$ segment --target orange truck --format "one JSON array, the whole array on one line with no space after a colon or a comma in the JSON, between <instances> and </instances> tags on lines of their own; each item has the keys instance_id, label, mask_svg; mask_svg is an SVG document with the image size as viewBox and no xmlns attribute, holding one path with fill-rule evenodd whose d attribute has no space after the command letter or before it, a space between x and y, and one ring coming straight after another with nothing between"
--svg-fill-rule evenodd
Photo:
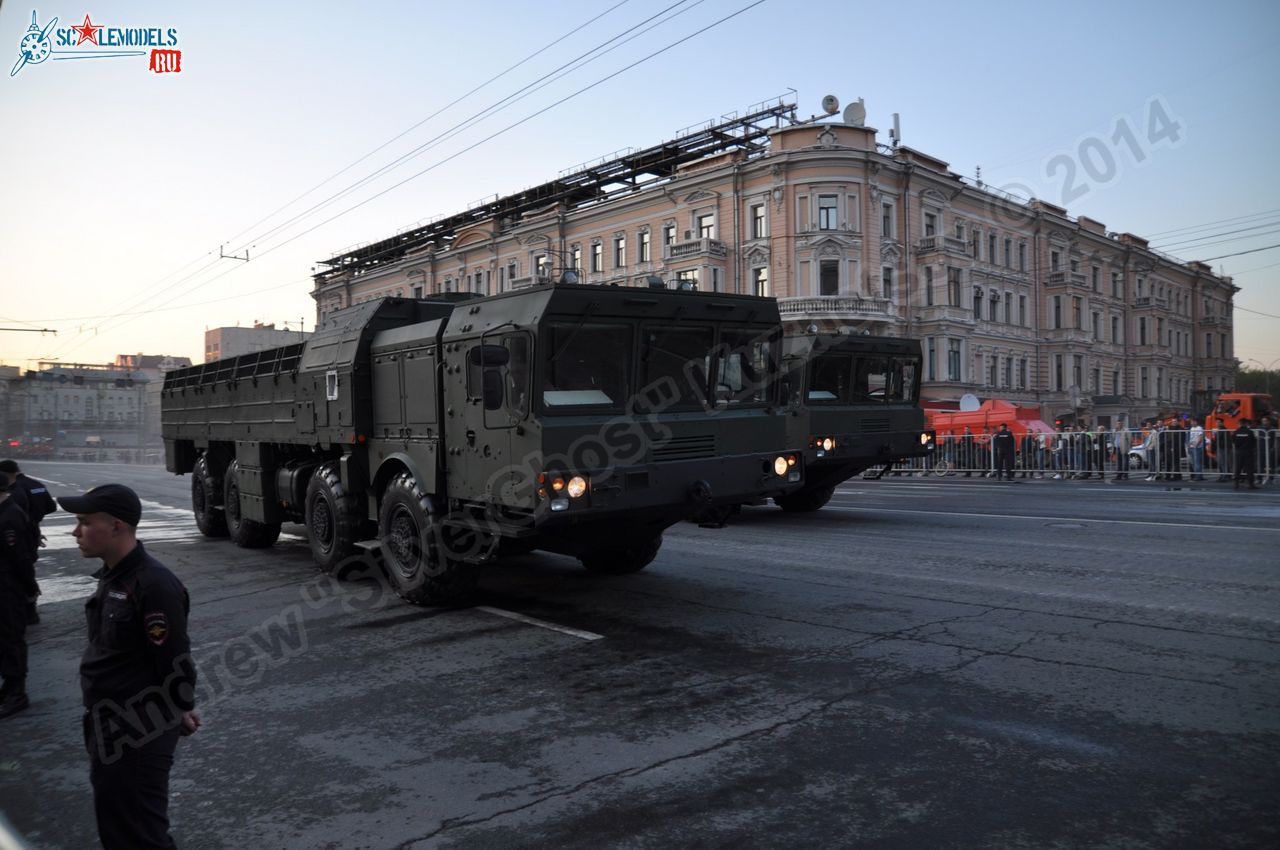
<instances>
[{"instance_id":1,"label":"orange truck","mask_svg":"<svg viewBox=\"0 0 1280 850\"><path fill-rule=\"evenodd\" d=\"M1209 453L1214 454L1214 449L1212 436L1215 431L1233 432L1243 420L1248 419L1255 428L1262 417L1276 418L1275 405L1270 395L1259 393L1249 393L1227 392L1217 396L1210 412L1205 415L1203 426L1209 438Z\"/></svg>"},{"instance_id":2,"label":"orange truck","mask_svg":"<svg viewBox=\"0 0 1280 850\"><path fill-rule=\"evenodd\" d=\"M998 399L991 399L982 403L978 409L966 411L938 410L925 409L929 427L935 430L938 438L963 436L967 426L977 442L986 442L991 434L996 433L1002 424L1006 424L1019 440L1028 433L1053 435L1054 431L1052 427L1041 420L1041 412L1038 405L1021 405Z\"/></svg>"}]
</instances>

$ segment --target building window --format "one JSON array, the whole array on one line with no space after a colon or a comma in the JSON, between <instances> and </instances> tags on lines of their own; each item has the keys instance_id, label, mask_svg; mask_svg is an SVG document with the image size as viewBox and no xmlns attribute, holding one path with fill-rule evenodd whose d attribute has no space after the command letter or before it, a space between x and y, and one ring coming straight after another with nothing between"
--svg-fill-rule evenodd
<instances>
[{"instance_id":1,"label":"building window","mask_svg":"<svg viewBox=\"0 0 1280 850\"><path fill-rule=\"evenodd\" d=\"M676 274L676 281L679 283L690 283L695 290L698 288L699 278L699 271L696 269L679 271Z\"/></svg>"},{"instance_id":2,"label":"building window","mask_svg":"<svg viewBox=\"0 0 1280 850\"><path fill-rule=\"evenodd\" d=\"M990 307L988 315L988 319L993 322L998 321L999 316L998 309L1000 298L999 293L995 290L991 290L989 293Z\"/></svg>"},{"instance_id":3,"label":"building window","mask_svg":"<svg viewBox=\"0 0 1280 850\"><path fill-rule=\"evenodd\" d=\"M1140 368L1140 398L1149 398L1149 367L1144 366Z\"/></svg>"},{"instance_id":4,"label":"building window","mask_svg":"<svg viewBox=\"0 0 1280 850\"><path fill-rule=\"evenodd\" d=\"M926 368L927 380L931 382L936 380L936 371L935 367L936 353L936 339L932 337L927 338L926 359Z\"/></svg>"},{"instance_id":5,"label":"building window","mask_svg":"<svg viewBox=\"0 0 1280 850\"><path fill-rule=\"evenodd\" d=\"M638 233L638 263L649 263L651 260L651 236L649 231L645 230Z\"/></svg>"},{"instance_id":6,"label":"building window","mask_svg":"<svg viewBox=\"0 0 1280 850\"><path fill-rule=\"evenodd\" d=\"M994 232L988 235L988 248L987 259L989 263L993 265L997 263L997 236Z\"/></svg>"},{"instance_id":7,"label":"building window","mask_svg":"<svg viewBox=\"0 0 1280 850\"><path fill-rule=\"evenodd\" d=\"M1013 358L1009 357L1004 360L1004 365L1003 386L1006 388L1012 387L1013 382L1012 378Z\"/></svg>"},{"instance_id":8,"label":"building window","mask_svg":"<svg viewBox=\"0 0 1280 850\"><path fill-rule=\"evenodd\" d=\"M839 294L839 260L824 259L819 262L819 295L824 296L834 296Z\"/></svg>"},{"instance_id":9,"label":"building window","mask_svg":"<svg viewBox=\"0 0 1280 850\"><path fill-rule=\"evenodd\" d=\"M1060 329L1063 327L1062 320L1062 296L1054 295L1052 302L1052 329Z\"/></svg>"},{"instance_id":10,"label":"building window","mask_svg":"<svg viewBox=\"0 0 1280 850\"><path fill-rule=\"evenodd\" d=\"M934 270L932 266L926 266L924 269L924 284L925 306L934 306Z\"/></svg>"},{"instance_id":11,"label":"building window","mask_svg":"<svg viewBox=\"0 0 1280 850\"><path fill-rule=\"evenodd\" d=\"M615 237L613 244L614 260L614 264L615 268L624 268L626 265L626 237Z\"/></svg>"},{"instance_id":12,"label":"building window","mask_svg":"<svg viewBox=\"0 0 1280 850\"><path fill-rule=\"evenodd\" d=\"M1205 333L1204 338L1205 336L1204 355L1207 357L1213 357L1213 348L1212 343L1213 337L1212 333Z\"/></svg>"},{"instance_id":13,"label":"building window","mask_svg":"<svg viewBox=\"0 0 1280 850\"><path fill-rule=\"evenodd\" d=\"M1054 389L1058 391L1065 390L1063 366L1063 356L1059 354L1054 354Z\"/></svg>"},{"instance_id":14,"label":"building window","mask_svg":"<svg viewBox=\"0 0 1280 850\"><path fill-rule=\"evenodd\" d=\"M825 195L818 195L818 225L820 230L838 230L838 197L834 195Z\"/></svg>"},{"instance_id":15,"label":"building window","mask_svg":"<svg viewBox=\"0 0 1280 850\"><path fill-rule=\"evenodd\" d=\"M1018 383L1018 389L1026 389L1028 385L1028 362L1026 358L1022 358L1019 360Z\"/></svg>"},{"instance_id":16,"label":"building window","mask_svg":"<svg viewBox=\"0 0 1280 850\"><path fill-rule=\"evenodd\" d=\"M762 297L769 297L770 293L769 287L768 268L764 266L757 267L752 270L753 294Z\"/></svg>"},{"instance_id":17,"label":"building window","mask_svg":"<svg viewBox=\"0 0 1280 850\"><path fill-rule=\"evenodd\" d=\"M948 303L950 306L961 307L961 269L952 267L947 267Z\"/></svg>"},{"instance_id":18,"label":"building window","mask_svg":"<svg viewBox=\"0 0 1280 850\"><path fill-rule=\"evenodd\" d=\"M1027 295L1023 294L1019 294L1019 325L1025 327L1028 325L1027 305Z\"/></svg>"},{"instance_id":19,"label":"building window","mask_svg":"<svg viewBox=\"0 0 1280 850\"><path fill-rule=\"evenodd\" d=\"M1012 239L1006 237L1003 244L1004 256L1004 265L1008 268L1012 268L1013 263L1012 248Z\"/></svg>"},{"instance_id":20,"label":"building window","mask_svg":"<svg viewBox=\"0 0 1280 850\"><path fill-rule=\"evenodd\" d=\"M1073 385L1078 388L1083 386L1083 355L1073 355Z\"/></svg>"},{"instance_id":21,"label":"building window","mask_svg":"<svg viewBox=\"0 0 1280 850\"><path fill-rule=\"evenodd\" d=\"M1112 394L1117 395L1122 395L1122 390L1120 382L1120 372L1117 370L1113 370L1111 374L1112 380Z\"/></svg>"},{"instance_id":22,"label":"building window","mask_svg":"<svg viewBox=\"0 0 1280 850\"><path fill-rule=\"evenodd\" d=\"M757 204L750 207L751 232L751 238L756 239L766 238L767 234L765 213L766 209L765 204Z\"/></svg>"},{"instance_id":23,"label":"building window","mask_svg":"<svg viewBox=\"0 0 1280 850\"><path fill-rule=\"evenodd\" d=\"M549 276L550 272L547 255L543 254L539 254L534 257L535 276L540 277L545 277Z\"/></svg>"},{"instance_id":24,"label":"building window","mask_svg":"<svg viewBox=\"0 0 1280 850\"><path fill-rule=\"evenodd\" d=\"M1121 342L1120 335L1120 319L1116 316L1111 316L1111 341L1117 344Z\"/></svg>"},{"instance_id":25,"label":"building window","mask_svg":"<svg viewBox=\"0 0 1280 850\"><path fill-rule=\"evenodd\" d=\"M602 256L603 248L602 243L596 242L591 245L591 272L601 272L603 268L603 260Z\"/></svg>"},{"instance_id":26,"label":"building window","mask_svg":"<svg viewBox=\"0 0 1280 850\"><path fill-rule=\"evenodd\" d=\"M975 321L982 319L982 309L984 297L983 292L980 287L975 287L973 291L973 312Z\"/></svg>"},{"instance_id":27,"label":"building window","mask_svg":"<svg viewBox=\"0 0 1280 850\"><path fill-rule=\"evenodd\" d=\"M1138 323L1139 337L1138 345L1148 345L1147 328L1147 317L1139 317Z\"/></svg>"},{"instance_id":28,"label":"building window","mask_svg":"<svg viewBox=\"0 0 1280 850\"><path fill-rule=\"evenodd\" d=\"M937 233L937 213L925 211L924 216L924 236L927 237L935 236Z\"/></svg>"},{"instance_id":29,"label":"building window","mask_svg":"<svg viewBox=\"0 0 1280 850\"><path fill-rule=\"evenodd\" d=\"M882 268L882 289L883 297L887 299L893 299L894 283L893 278L894 268L887 266Z\"/></svg>"},{"instance_id":30,"label":"building window","mask_svg":"<svg viewBox=\"0 0 1280 850\"><path fill-rule=\"evenodd\" d=\"M581 272L582 268L582 252L580 246L575 245L571 251L571 266L574 271Z\"/></svg>"},{"instance_id":31,"label":"building window","mask_svg":"<svg viewBox=\"0 0 1280 850\"><path fill-rule=\"evenodd\" d=\"M1018 256L1019 254L1018 266L1020 271L1024 272L1027 270L1026 255L1026 250L1027 246L1025 242L1019 243Z\"/></svg>"},{"instance_id":32,"label":"building window","mask_svg":"<svg viewBox=\"0 0 1280 850\"><path fill-rule=\"evenodd\" d=\"M987 386L994 388L997 387L997 376L999 360L998 356L992 355L987 360Z\"/></svg>"},{"instance_id":33,"label":"building window","mask_svg":"<svg viewBox=\"0 0 1280 850\"><path fill-rule=\"evenodd\" d=\"M1165 332L1165 322L1163 318L1157 318L1156 323L1156 338L1155 345L1168 348L1170 344Z\"/></svg>"},{"instance_id":34,"label":"building window","mask_svg":"<svg viewBox=\"0 0 1280 850\"><path fill-rule=\"evenodd\" d=\"M1219 356L1223 358L1228 358L1231 356L1229 350L1227 334L1224 333L1219 335L1220 337Z\"/></svg>"},{"instance_id":35,"label":"building window","mask_svg":"<svg viewBox=\"0 0 1280 850\"><path fill-rule=\"evenodd\" d=\"M716 239L715 226L715 218L714 214L704 214L698 216L696 220L698 237L701 239Z\"/></svg>"},{"instance_id":36,"label":"building window","mask_svg":"<svg viewBox=\"0 0 1280 850\"><path fill-rule=\"evenodd\" d=\"M1101 336L1100 332L1101 324L1101 318L1100 313L1094 311L1091 315L1091 320L1092 336L1095 341L1101 341Z\"/></svg>"},{"instance_id":37,"label":"building window","mask_svg":"<svg viewBox=\"0 0 1280 850\"><path fill-rule=\"evenodd\" d=\"M964 222L957 221L955 224L955 238L963 242L966 234Z\"/></svg>"},{"instance_id":38,"label":"building window","mask_svg":"<svg viewBox=\"0 0 1280 850\"><path fill-rule=\"evenodd\" d=\"M1111 294L1113 298L1121 298L1121 277L1119 272L1112 272L1111 280L1112 284L1111 289Z\"/></svg>"},{"instance_id":39,"label":"building window","mask_svg":"<svg viewBox=\"0 0 1280 850\"><path fill-rule=\"evenodd\" d=\"M1091 267L1091 277L1092 289L1095 293L1100 291L1100 269L1096 266Z\"/></svg>"},{"instance_id":40,"label":"building window","mask_svg":"<svg viewBox=\"0 0 1280 850\"><path fill-rule=\"evenodd\" d=\"M958 382L962 380L961 365L961 341L953 338L948 338L948 380Z\"/></svg>"},{"instance_id":41,"label":"building window","mask_svg":"<svg viewBox=\"0 0 1280 850\"><path fill-rule=\"evenodd\" d=\"M882 237L888 239L893 237L893 205L889 204L882 204Z\"/></svg>"},{"instance_id":42,"label":"building window","mask_svg":"<svg viewBox=\"0 0 1280 850\"><path fill-rule=\"evenodd\" d=\"M508 281L513 281L517 277L518 265L516 261L509 261L507 268L507 277Z\"/></svg>"},{"instance_id":43,"label":"building window","mask_svg":"<svg viewBox=\"0 0 1280 850\"><path fill-rule=\"evenodd\" d=\"M1050 272L1056 272L1060 270L1060 261L1061 259L1060 252L1056 251L1050 251Z\"/></svg>"},{"instance_id":44,"label":"building window","mask_svg":"<svg viewBox=\"0 0 1280 850\"><path fill-rule=\"evenodd\" d=\"M1013 302L1012 293L1006 292L1003 299L1004 307L1004 322L1007 324L1012 324L1012 308Z\"/></svg>"},{"instance_id":45,"label":"building window","mask_svg":"<svg viewBox=\"0 0 1280 850\"><path fill-rule=\"evenodd\" d=\"M1073 297L1072 301L1073 317L1073 328L1084 330L1083 318L1082 299L1079 297Z\"/></svg>"},{"instance_id":46,"label":"building window","mask_svg":"<svg viewBox=\"0 0 1280 850\"><path fill-rule=\"evenodd\" d=\"M972 256L975 260L980 259L981 235L981 231L975 227L973 233L971 245Z\"/></svg>"},{"instance_id":47,"label":"building window","mask_svg":"<svg viewBox=\"0 0 1280 850\"><path fill-rule=\"evenodd\" d=\"M1101 372L1100 368L1094 368L1091 370L1090 387L1090 392L1094 395L1100 395Z\"/></svg>"}]
</instances>

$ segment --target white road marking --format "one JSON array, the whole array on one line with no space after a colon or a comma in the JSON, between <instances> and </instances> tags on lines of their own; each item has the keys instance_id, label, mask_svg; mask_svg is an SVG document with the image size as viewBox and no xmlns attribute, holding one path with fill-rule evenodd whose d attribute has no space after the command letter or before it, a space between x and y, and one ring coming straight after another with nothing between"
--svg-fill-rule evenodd
<instances>
[{"instance_id":1,"label":"white road marking","mask_svg":"<svg viewBox=\"0 0 1280 850\"><path fill-rule=\"evenodd\" d=\"M589 641L603 639L603 635L559 625L517 613L487 606L478 606L473 610L477 610L518 621L530 625L547 629Z\"/></svg>"},{"instance_id":2,"label":"white road marking","mask_svg":"<svg viewBox=\"0 0 1280 850\"><path fill-rule=\"evenodd\" d=\"M971 518L990 518L1064 522L1097 523L1220 530L1251 531L1271 533L1280 533L1280 527L1259 527L1148 521L1100 519L1080 517L1017 515L991 513L959 512L859 507L843 507L828 505L824 510L861 513L919 514L935 516L947 516Z\"/></svg>"}]
</instances>

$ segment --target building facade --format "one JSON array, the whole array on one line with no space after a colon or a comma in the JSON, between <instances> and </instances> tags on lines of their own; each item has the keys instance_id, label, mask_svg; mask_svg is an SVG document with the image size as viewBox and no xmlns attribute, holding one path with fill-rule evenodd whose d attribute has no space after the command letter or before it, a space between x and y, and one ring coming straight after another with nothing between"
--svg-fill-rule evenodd
<instances>
[{"instance_id":1,"label":"building facade","mask_svg":"<svg viewBox=\"0 0 1280 850\"><path fill-rule=\"evenodd\" d=\"M265 324L255 321L252 327L225 327L205 330L205 353L204 362L211 362L217 360L270 349L303 341L311 335L300 330L277 329L274 323Z\"/></svg>"},{"instance_id":2,"label":"building facade","mask_svg":"<svg viewBox=\"0 0 1280 850\"><path fill-rule=\"evenodd\" d=\"M1107 423L1120 414L1131 419L1190 408L1194 391L1229 389L1234 378L1231 281L1201 263L1182 261L1151 249L1147 241L1039 200L1023 201L960 177L946 162L905 146L880 145L875 129L852 123L794 120L794 104L777 103L728 121L702 127L653 148L582 167L555 180L330 258L313 280L318 317L371 298L467 291L491 294L554 280L570 268L587 284L647 285L651 279L693 282L699 289L775 296L789 330L834 329L920 338L924 356L923 395L930 401L953 404L966 394L1042 405L1043 416Z\"/></svg>"}]
</instances>

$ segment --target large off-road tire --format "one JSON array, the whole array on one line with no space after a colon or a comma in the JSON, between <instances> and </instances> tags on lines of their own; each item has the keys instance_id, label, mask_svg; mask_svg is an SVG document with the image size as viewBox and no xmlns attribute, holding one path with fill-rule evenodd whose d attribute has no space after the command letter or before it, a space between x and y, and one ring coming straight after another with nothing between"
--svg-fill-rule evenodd
<instances>
[{"instance_id":1,"label":"large off-road tire","mask_svg":"<svg viewBox=\"0 0 1280 850\"><path fill-rule=\"evenodd\" d=\"M223 508L223 489L221 479L211 471L206 454L201 454L192 471L192 507L197 525L202 534L208 537L225 537L228 533Z\"/></svg>"},{"instance_id":2,"label":"large off-road tire","mask_svg":"<svg viewBox=\"0 0 1280 850\"><path fill-rule=\"evenodd\" d=\"M834 486L812 489L807 487L793 493L782 496L774 497L775 504L786 512L810 512L819 510L828 503L834 493Z\"/></svg>"},{"instance_id":3,"label":"large off-road tire","mask_svg":"<svg viewBox=\"0 0 1280 850\"><path fill-rule=\"evenodd\" d=\"M594 550L580 555L579 559L585 569L593 573L616 575L634 573L641 570L654 560L662 544L662 533L650 537L638 540L622 545Z\"/></svg>"},{"instance_id":4,"label":"large off-road tire","mask_svg":"<svg viewBox=\"0 0 1280 850\"><path fill-rule=\"evenodd\" d=\"M358 554L356 543L360 538L362 520L357 497L347 492L341 481L336 463L328 463L318 467L308 482L304 505L304 520L307 527L310 547L315 563L322 572L329 574L343 562Z\"/></svg>"},{"instance_id":5,"label":"large off-road tire","mask_svg":"<svg viewBox=\"0 0 1280 850\"><path fill-rule=\"evenodd\" d=\"M474 591L477 577L477 566L453 555L450 533L440 520L432 502L421 490L408 472L396 476L387 486L379 513L379 538L385 570L396 592L408 602L419 605L450 606L465 603Z\"/></svg>"},{"instance_id":6,"label":"large off-road tire","mask_svg":"<svg viewBox=\"0 0 1280 850\"><path fill-rule=\"evenodd\" d=\"M243 548L266 548L272 546L278 538L281 530L281 523L265 523L247 518L241 514L240 497L240 468L237 460L230 465L224 477L224 515L227 532L233 543Z\"/></svg>"}]
</instances>

